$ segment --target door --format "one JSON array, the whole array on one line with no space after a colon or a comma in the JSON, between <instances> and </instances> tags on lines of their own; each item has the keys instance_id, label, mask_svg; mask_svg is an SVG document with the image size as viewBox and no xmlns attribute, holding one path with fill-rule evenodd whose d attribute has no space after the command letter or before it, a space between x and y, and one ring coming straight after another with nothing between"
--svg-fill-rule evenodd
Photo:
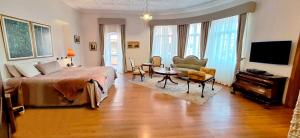
<instances>
[{"instance_id":1,"label":"door","mask_svg":"<svg viewBox=\"0 0 300 138\"><path fill-rule=\"evenodd\" d=\"M292 73L289 81L288 90L286 96L285 105L288 105L286 106L294 108L297 101L297 98L299 94L300 86L300 63L300 36L299 34L298 44L296 49L296 53L294 59L293 67L292 69Z\"/></svg>"},{"instance_id":2,"label":"door","mask_svg":"<svg viewBox=\"0 0 300 138\"><path fill-rule=\"evenodd\" d=\"M0 138L10 138L11 136L9 126L9 119L8 110L5 99L4 94L3 85L1 77L1 74L0 76Z\"/></svg>"}]
</instances>

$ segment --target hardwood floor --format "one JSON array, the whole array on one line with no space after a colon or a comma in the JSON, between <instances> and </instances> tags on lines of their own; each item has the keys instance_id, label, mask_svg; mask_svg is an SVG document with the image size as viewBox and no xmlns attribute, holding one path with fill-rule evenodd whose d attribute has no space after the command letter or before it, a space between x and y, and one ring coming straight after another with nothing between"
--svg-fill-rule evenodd
<instances>
[{"instance_id":1,"label":"hardwood floor","mask_svg":"<svg viewBox=\"0 0 300 138\"><path fill-rule=\"evenodd\" d=\"M275 107L271 109L264 109L261 105L237 95L230 94L229 88L225 87L222 90L203 105L197 105L159 93L154 90L127 82L132 77L127 74L118 78L109 93L109 97L101 104L101 108L94 110L88 109L87 107L61 108L49 108L27 109L25 114L17 118L17 133L13 136L16 138L94 138L162 138L170 137L175 138L202 138L223 137L268 138L287 137L287 133L289 128L289 124L292 114L292 110L282 107Z\"/></svg>"}]
</instances>

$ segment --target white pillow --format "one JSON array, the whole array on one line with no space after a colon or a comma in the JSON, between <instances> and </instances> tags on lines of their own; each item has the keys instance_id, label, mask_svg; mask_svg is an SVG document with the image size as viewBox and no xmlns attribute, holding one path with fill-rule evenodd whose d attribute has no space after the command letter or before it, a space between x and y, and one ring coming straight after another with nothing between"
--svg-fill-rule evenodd
<instances>
[{"instance_id":1,"label":"white pillow","mask_svg":"<svg viewBox=\"0 0 300 138\"><path fill-rule=\"evenodd\" d=\"M51 73L56 72L62 70L62 68L57 61L53 61L51 62L40 64L35 65L35 66L41 73L45 75Z\"/></svg>"},{"instance_id":2,"label":"white pillow","mask_svg":"<svg viewBox=\"0 0 300 138\"><path fill-rule=\"evenodd\" d=\"M28 77L33 77L41 74L41 72L39 72L37 68L33 66L35 65L27 63L23 63L21 64L15 64L15 67L23 76Z\"/></svg>"}]
</instances>

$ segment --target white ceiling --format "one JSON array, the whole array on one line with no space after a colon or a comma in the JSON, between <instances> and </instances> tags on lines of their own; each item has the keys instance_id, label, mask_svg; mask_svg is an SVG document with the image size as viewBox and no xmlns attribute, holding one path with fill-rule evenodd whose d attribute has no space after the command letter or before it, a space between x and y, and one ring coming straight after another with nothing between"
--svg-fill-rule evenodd
<instances>
[{"instance_id":1,"label":"white ceiling","mask_svg":"<svg viewBox=\"0 0 300 138\"><path fill-rule=\"evenodd\" d=\"M145 4L146 0L61 0L64 2L68 5L74 8L82 10L101 10L120 11L141 11L145 10ZM207 8L234 1L238 1L236 0L149 0L149 6L150 12L165 12L185 10L192 9L196 7Z\"/></svg>"}]
</instances>

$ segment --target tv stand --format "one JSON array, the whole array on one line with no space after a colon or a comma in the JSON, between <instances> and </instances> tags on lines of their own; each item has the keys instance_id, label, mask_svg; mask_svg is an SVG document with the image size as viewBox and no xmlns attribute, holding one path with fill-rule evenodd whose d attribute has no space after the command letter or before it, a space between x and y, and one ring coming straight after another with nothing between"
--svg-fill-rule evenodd
<instances>
[{"instance_id":1,"label":"tv stand","mask_svg":"<svg viewBox=\"0 0 300 138\"><path fill-rule=\"evenodd\" d=\"M263 102L267 104L267 105L274 104L281 104L283 94L286 81L287 78L285 77L280 76L276 75L271 76L254 74L247 71L242 71L237 74L236 75L236 80L232 85L233 90L232 93L234 93L237 91L241 92L241 93L250 98L254 98L255 99Z\"/></svg>"}]
</instances>

